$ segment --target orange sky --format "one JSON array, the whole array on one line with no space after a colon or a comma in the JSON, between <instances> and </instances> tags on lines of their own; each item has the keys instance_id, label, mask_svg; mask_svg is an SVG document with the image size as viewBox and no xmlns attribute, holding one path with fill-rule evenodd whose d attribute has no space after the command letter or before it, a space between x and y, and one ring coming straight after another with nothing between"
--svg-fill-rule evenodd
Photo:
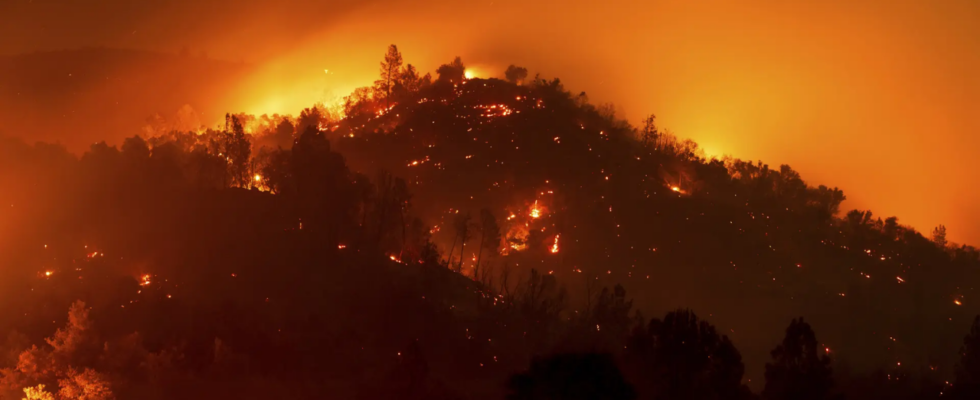
<instances>
[{"instance_id":1,"label":"orange sky","mask_svg":"<svg viewBox=\"0 0 980 400\"><path fill-rule=\"evenodd\" d=\"M315 101L334 100L354 87L371 83L386 44L398 43L407 61L429 71L458 54L481 75L498 75L511 62L548 77L560 77L572 91L586 91L593 102L614 102L622 115L635 122L648 113L656 113L662 126L702 144L709 153L793 165L809 183L839 186L847 195L849 208L869 208L882 217L893 215L925 232L940 223L947 224L952 240L980 243L980 158L972 156L980 144L980 96L980 4L973 0L914 1L910 0L794 1L773 0L579 1L539 1L491 0L478 2L352 1L332 2L296 0L271 1L181 0L138 2L119 0L70 1L10 0L0 5L0 38L0 55L97 45L175 52L186 45L194 54L205 50L211 57L251 62L259 71L221 102L231 111L292 112Z\"/></svg>"}]
</instances>

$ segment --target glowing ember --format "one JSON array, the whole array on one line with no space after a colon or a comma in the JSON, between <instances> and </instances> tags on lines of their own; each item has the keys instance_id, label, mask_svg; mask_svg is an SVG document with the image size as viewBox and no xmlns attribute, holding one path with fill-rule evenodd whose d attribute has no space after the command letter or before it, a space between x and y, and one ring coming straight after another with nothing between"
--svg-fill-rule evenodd
<instances>
[{"instance_id":1,"label":"glowing ember","mask_svg":"<svg viewBox=\"0 0 980 400\"><path fill-rule=\"evenodd\" d=\"M959 299L954 299L954 304L958 306L961 306L963 304L961 300Z\"/></svg>"},{"instance_id":2,"label":"glowing ember","mask_svg":"<svg viewBox=\"0 0 980 400\"><path fill-rule=\"evenodd\" d=\"M344 244L338 244L337 248L340 249L345 249L347 246Z\"/></svg>"},{"instance_id":3,"label":"glowing ember","mask_svg":"<svg viewBox=\"0 0 980 400\"><path fill-rule=\"evenodd\" d=\"M905 281L904 279L899 276L896 277L896 278L899 284L900 283L904 283Z\"/></svg>"},{"instance_id":4,"label":"glowing ember","mask_svg":"<svg viewBox=\"0 0 980 400\"><path fill-rule=\"evenodd\" d=\"M47 278L48 277L52 276L53 272L54 271L45 271L44 274Z\"/></svg>"},{"instance_id":5,"label":"glowing ember","mask_svg":"<svg viewBox=\"0 0 980 400\"><path fill-rule=\"evenodd\" d=\"M255 182L260 182L262 180L262 176L258 174L255 174L253 178Z\"/></svg>"},{"instance_id":6,"label":"glowing ember","mask_svg":"<svg viewBox=\"0 0 980 400\"><path fill-rule=\"evenodd\" d=\"M151 275L147 274L143 274L141 278L141 282L140 285L142 286L146 286L151 284Z\"/></svg>"},{"instance_id":7,"label":"glowing ember","mask_svg":"<svg viewBox=\"0 0 980 400\"><path fill-rule=\"evenodd\" d=\"M555 236L555 239L553 244L550 250L551 253L558 253L559 251L559 240L560 234L559 234Z\"/></svg>"},{"instance_id":8,"label":"glowing ember","mask_svg":"<svg viewBox=\"0 0 980 400\"><path fill-rule=\"evenodd\" d=\"M677 186L673 186L672 185L671 190L675 192L679 192L681 191L679 187Z\"/></svg>"},{"instance_id":9,"label":"glowing ember","mask_svg":"<svg viewBox=\"0 0 980 400\"><path fill-rule=\"evenodd\" d=\"M504 104L493 104L491 105L479 105L473 107L476 109L480 109L484 111L479 115L485 118L489 118L507 116L513 114L515 111Z\"/></svg>"}]
</instances>

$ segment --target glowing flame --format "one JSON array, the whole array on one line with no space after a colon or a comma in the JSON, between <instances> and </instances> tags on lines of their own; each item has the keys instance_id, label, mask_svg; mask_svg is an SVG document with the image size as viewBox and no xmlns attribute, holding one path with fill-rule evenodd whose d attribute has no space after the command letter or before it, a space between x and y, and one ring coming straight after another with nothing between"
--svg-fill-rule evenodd
<instances>
[{"instance_id":1,"label":"glowing flame","mask_svg":"<svg viewBox=\"0 0 980 400\"><path fill-rule=\"evenodd\" d=\"M258 174L255 174L253 178L255 182L260 182L262 180L262 176Z\"/></svg>"},{"instance_id":2,"label":"glowing flame","mask_svg":"<svg viewBox=\"0 0 980 400\"><path fill-rule=\"evenodd\" d=\"M143 274L141 278L141 282L140 285L142 286L146 286L151 284L151 275L147 274Z\"/></svg>"},{"instance_id":3,"label":"glowing flame","mask_svg":"<svg viewBox=\"0 0 980 400\"><path fill-rule=\"evenodd\" d=\"M677 186L672 186L671 189L672 191L677 192L681 192L681 189Z\"/></svg>"},{"instance_id":4,"label":"glowing flame","mask_svg":"<svg viewBox=\"0 0 980 400\"><path fill-rule=\"evenodd\" d=\"M538 207L538 203L536 200L530 211L530 216L535 219L539 218L541 215L541 211Z\"/></svg>"},{"instance_id":5,"label":"glowing flame","mask_svg":"<svg viewBox=\"0 0 980 400\"><path fill-rule=\"evenodd\" d=\"M468 69L464 71L464 77L467 79L472 79L476 76L474 72L472 70Z\"/></svg>"},{"instance_id":6,"label":"glowing flame","mask_svg":"<svg viewBox=\"0 0 980 400\"><path fill-rule=\"evenodd\" d=\"M555 239L553 244L550 250L551 253L558 253L559 251L559 240L560 234L559 234L555 236Z\"/></svg>"},{"instance_id":7,"label":"glowing flame","mask_svg":"<svg viewBox=\"0 0 980 400\"><path fill-rule=\"evenodd\" d=\"M954 299L954 303L955 305L960 306L962 305L962 301L958 299Z\"/></svg>"},{"instance_id":8,"label":"glowing flame","mask_svg":"<svg viewBox=\"0 0 980 400\"><path fill-rule=\"evenodd\" d=\"M340 249L345 249L347 246L344 244L338 244L337 248Z\"/></svg>"},{"instance_id":9,"label":"glowing flame","mask_svg":"<svg viewBox=\"0 0 980 400\"><path fill-rule=\"evenodd\" d=\"M52 276L53 272L54 271L45 271L44 274L47 278L48 277Z\"/></svg>"}]
</instances>

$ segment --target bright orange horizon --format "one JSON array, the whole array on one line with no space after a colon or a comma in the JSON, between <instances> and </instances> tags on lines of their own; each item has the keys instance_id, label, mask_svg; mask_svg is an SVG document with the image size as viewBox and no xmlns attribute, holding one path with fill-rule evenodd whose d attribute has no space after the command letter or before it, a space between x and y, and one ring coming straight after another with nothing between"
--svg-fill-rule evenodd
<instances>
[{"instance_id":1,"label":"bright orange horizon","mask_svg":"<svg viewBox=\"0 0 980 400\"><path fill-rule=\"evenodd\" d=\"M205 51L213 58L248 61L259 67L238 89L206 106L230 111L294 113L314 102L331 101L372 82L386 45L396 43L407 61L428 72L459 54L478 76L499 76L509 63L520 65L547 78L558 77L573 91L586 91L593 103L615 102L621 115L634 123L654 112L661 126L701 144L708 153L794 166L809 183L841 187L849 198L843 208L870 209L883 218L894 215L928 235L934 225L945 224L954 241L980 244L980 191L973 183L980 178L980 159L972 154L978 146L980 103L980 13L980 3L968 0L935 2L867 0L805 3L753 0L736 5L720 0L592 3L547 1L531 4L510 0L463 4L441 0L422 5L411 2L314 2L291 0L273 6L252 2L171 0L155 5L109 0L94 5L67 1L21 1L0 6L0 35L18 39L0 43L0 54L94 46L105 46L175 52L185 46L195 53Z\"/></svg>"}]
</instances>

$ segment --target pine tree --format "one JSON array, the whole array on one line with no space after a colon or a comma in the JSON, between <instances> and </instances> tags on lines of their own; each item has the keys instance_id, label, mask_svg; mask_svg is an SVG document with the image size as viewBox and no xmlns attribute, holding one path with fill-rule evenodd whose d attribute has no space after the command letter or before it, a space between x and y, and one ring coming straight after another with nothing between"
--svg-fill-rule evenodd
<instances>
[{"instance_id":1,"label":"pine tree","mask_svg":"<svg viewBox=\"0 0 980 400\"><path fill-rule=\"evenodd\" d=\"M830 359L826 354L822 354L825 350L819 346L814 333L809 325L800 318L793 320L787 330L783 342L772 351L773 362L767 363L765 372L766 382L762 397L768 400L817 400L830 398L830 393L832 386Z\"/></svg>"},{"instance_id":2,"label":"pine tree","mask_svg":"<svg viewBox=\"0 0 980 400\"><path fill-rule=\"evenodd\" d=\"M379 96L384 96L386 109L390 108L390 97L395 86L400 80L403 73L402 68L403 58L396 45L390 44L383 60L380 64L380 79L375 82L376 99Z\"/></svg>"}]
</instances>

